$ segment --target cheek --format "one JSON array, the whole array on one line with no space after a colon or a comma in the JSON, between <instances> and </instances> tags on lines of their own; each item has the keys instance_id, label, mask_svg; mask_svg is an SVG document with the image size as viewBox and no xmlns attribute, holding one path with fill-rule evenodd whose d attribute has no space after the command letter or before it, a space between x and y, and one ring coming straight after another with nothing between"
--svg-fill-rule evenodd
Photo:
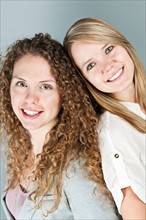
<instances>
[{"instance_id":1,"label":"cheek","mask_svg":"<svg viewBox=\"0 0 146 220\"><path fill-rule=\"evenodd\" d=\"M16 99L15 93L11 90L10 91L11 104L12 106L13 107L17 98Z\"/></svg>"},{"instance_id":2,"label":"cheek","mask_svg":"<svg viewBox=\"0 0 146 220\"><path fill-rule=\"evenodd\" d=\"M61 108L62 101L61 100L61 96L59 94L55 94L51 96L47 98L47 96L44 100L44 102L48 108L51 107L57 110Z\"/></svg>"},{"instance_id":3,"label":"cheek","mask_svg":"<svg viewBox=\"0 0 146 220\"><path fill-rule=\"evenodd\" d=\"M132 60L129 56L128 54L126 58L125 56L125 60L127 61L127 66L129 70L129 72L133 74L134 76L134 65Z\"/></svg>"},{"instance_id":4,"label":"cheek","mask_svg":"<svg viewBox=\"0 0 146 220\"><path fill-rule=\"evenodd\" d=\"M91 76L86 79L90 82L92 83L90 84L96 85L101 84L101 80L99 74L98 74L94 73L96 74L90 75Z\"/></svg>"},{"instance_id":5,"label":"cheek","mask_svg":"<svg viewBox=\"0 0 146 220\"><path fill-rule=\"evenodd\" d=\"M18 98L15 98L11 97L11 104L14 111L16 110L19 102L17 99Z\"/></svg>"},{"instance_id":6,"label":"cheek","mask_svg":"<svg viewBox=\"0 0 146 220\"><path fill-rule=\"evenodd\" d=\"M59 95L56 100L55 104L57 111L59 109L60 110L62 103L61 97Z\"/></svg>"},{"instance_id":7,"label":"cheek","mask_svg":"<svg viewBox=\"0 0 146 220\"><path fill-rule=\"evenodd\" d=\"M62 105L62 100L61 95L58 95L56 101L56 107L58 112L58 114L60 110Z\"/></svg>"},{"instance_id":8,"label":"cheek","mask_svg":"<svg viewBox=\"0 0 146 220\"><path fill-rule=\"evenodd\" d=\"M20 98L20 100L25 98L27 93L26 92L27 90L23 88L19 87L15 88L16 87L12 87L10 90L10 94L12 98L12 99L16 99L19 100Z\"/></svg>"},{"instance_id":9,"label":"cheek","mask_svg":"<svg viewBox=\"0 0 146 220\"><path fill-rule=\"evenodd\" d=\"M20 104L21 102L22 104L23 96L20 94L22 93L13 92L15 91L10 91L11 103L13 110L15 110Z\"/></svg>"},{"instance_id":10,"label":"cheek","mask_svg":"<svg viewBox=\"0 0 146 220\"><path fill-rule=\"evenodd\" d=\"M133 62L129 56L129 61L131 69L131 71L132 69L134 73L134 66Z\"/></svg>"}]
</instances>

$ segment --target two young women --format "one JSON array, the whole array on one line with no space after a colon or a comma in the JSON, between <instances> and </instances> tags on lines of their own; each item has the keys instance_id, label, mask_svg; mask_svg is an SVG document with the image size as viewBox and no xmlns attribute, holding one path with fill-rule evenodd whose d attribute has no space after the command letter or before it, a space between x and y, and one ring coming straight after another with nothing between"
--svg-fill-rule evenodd
<instances>
[{"instance_id":1,"label":"two young women","mask_svg":"<svg viewBox=\"0 0 146 220\"><path fill-rule=\"evenodd\" d=\"M103 20L91 18L85 18L76 22L71 26L66 35L64 41L64 45L74 64L75 65L81 79L89 90L96 103L97 115L100 120L99 124L97 125L100 144L99 143L102 159L102 167L106 184L113 196L119 211L124 219L134 219L141 220L146 218L146 184L145 180L146 160L145 140L146 126L146 100L145 96L146 82L146 77L144 68L135 50L128 40L117 30L111 25Z\"/></svg>"},{"instance_id":2,"label":"two young women","mask_svg":"<svg viewBox=\"0 0 146 220\"><path fill-rule=\"evenodd\" d=\"M64 41L64 45L76 67L76 72L62 46L48 35L39 34L30 39L19 40L10 47L5 57L1 62L0 87L0 108L1 137L6 137L7 142L4 146L8 154L7 160L8 176L7 186L2 199L3 206L8 219L117 219L111 197L105 186L102 174L103 169L106 184L112 194L123 219L145 219L145 119L145 76L144 69L134 49L124 36L109 24L97 19L87 18L76 22L69 30ZM93 103L96 99L96 115L90 99L90 95L79 80L77 71L94 98ZM100 152L102 157L102 170L101 165ZM95 133L98 127L98 135Z\"/></svg>"}]
</instances>

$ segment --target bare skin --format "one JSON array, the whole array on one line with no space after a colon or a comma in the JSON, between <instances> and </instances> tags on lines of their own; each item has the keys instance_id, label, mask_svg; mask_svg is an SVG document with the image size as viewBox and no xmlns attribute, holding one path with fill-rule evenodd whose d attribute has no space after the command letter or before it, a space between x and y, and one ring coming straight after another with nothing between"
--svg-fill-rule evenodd
<instances>
[{"instance_id":1,"label":"bare skin","mask_svg":"<svg viewBox=\"0 0 146 220\"><path fill-rule=\"evenodd\" d=\"M145 220L146 218L146 206L137 196L133 191L131 188L132 187L128 187L123 189L122 190L124 197L121 207L121 212L123 219L124 220Z\"/></svg>"}]
</instances>

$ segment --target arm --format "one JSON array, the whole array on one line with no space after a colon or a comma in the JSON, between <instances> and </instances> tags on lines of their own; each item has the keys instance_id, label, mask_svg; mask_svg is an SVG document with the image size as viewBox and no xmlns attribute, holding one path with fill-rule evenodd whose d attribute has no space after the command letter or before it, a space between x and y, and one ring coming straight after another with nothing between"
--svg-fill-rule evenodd
<instances>
[{"instance_id":1,"label":"arm","mask_svg":"<svg viewBox=\"0 0 146 220\"><path fill-rule=\"evenodd\" d=\"M124 189L122 189L122 190L124 198L123 201L121 205L121 213L124 220L128 219L132 219L145 220L146 218L146 206L137 196L133 191L131 188L132 187L128 187Z\"/></svg>"},{"instance_id":2,"label":"arm","mask_svg":"<svg viewBox=\"0 0 146 220\"><path fill-rule=\"evenodd\" d=\"M121 212L124 219L128 219L141 220L145 219L145 202L146 204L145 192L145 136L134 129L127 123L123 120L109 113L108 117L104 121L101 128L101 150L103 170L105 181L107 186L111 192L114 198L116 204L118 208L119 212ZM137 216L139 212L142 216ZM117 157L114 156L117 155Z\"/></svg>"}]
</instances>

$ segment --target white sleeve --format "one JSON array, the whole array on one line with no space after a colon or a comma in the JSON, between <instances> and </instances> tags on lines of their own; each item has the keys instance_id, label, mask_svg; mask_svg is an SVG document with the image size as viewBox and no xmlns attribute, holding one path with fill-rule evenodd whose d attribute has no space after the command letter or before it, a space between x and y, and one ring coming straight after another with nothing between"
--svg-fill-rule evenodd
<instances>
[{"instance_id":1,"label":"white sleeve","mask_svg":"<svg viewBox=\"0 0 146 220\"><path fill-rule=\"evenodd\" d=\"M100 142L102 161L103 171L106 184L108 188L111 192L113 196L119 211L120 211L121 204L123 199L123 195L121 189L130 186L140 199L144 202L146 202L145 189L145 164L144 160L145 156L145 141L144 135L133 129L129 124L119 117L107 112L102 118L101 121L99 131Z\"/></svg>"}]
</instances>

